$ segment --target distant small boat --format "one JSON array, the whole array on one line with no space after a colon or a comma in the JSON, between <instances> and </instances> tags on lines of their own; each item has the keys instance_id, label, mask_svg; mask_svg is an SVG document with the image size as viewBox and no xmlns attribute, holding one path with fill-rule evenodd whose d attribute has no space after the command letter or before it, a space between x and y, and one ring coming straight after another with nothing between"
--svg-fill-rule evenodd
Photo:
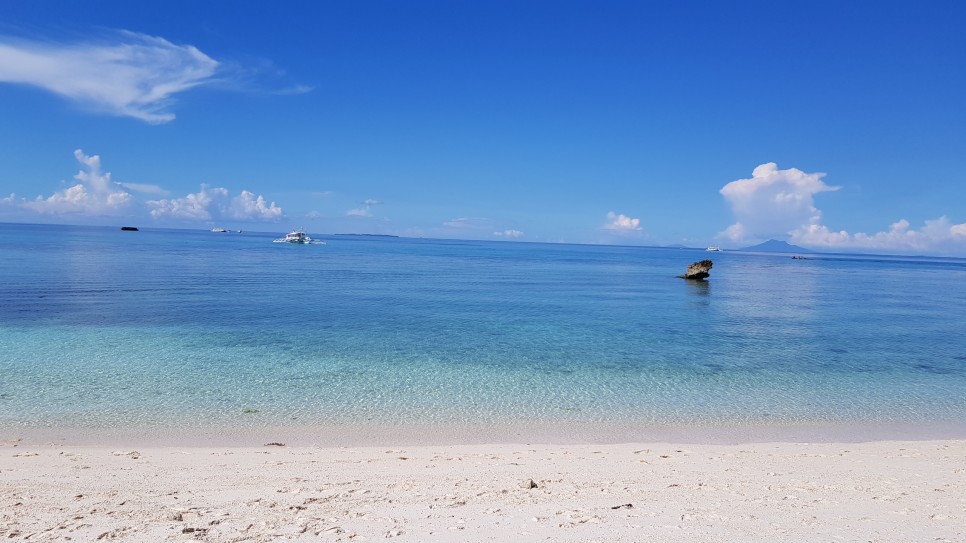
<instances>
[{"instance_id":1,"label":"distant small boat","mask_svg":"<svg viewBox=\"0 0 966 543\"><path fill-rule=\"evenodd\" d=\"M140 230L136 227L130 226L122 226L121 229L123 231L138 231Z\"/></svg>"},{"instance_id":2,"label":"distant small boat","mask_svg":"<svg viewBox=\"0 0 966 543\"><path fill-rule=\"evenodd\" d=\"M224 233L229 232L225 229L223 228L214 228L210 231L216 233Z\"/></svg>"},{"instance_id":3,"label":"distant small boat","mask_svg":"<svg viewBox=\"0 0 966 543\"><path fill-rule=\"evenodd\" d=\"M277 243L304 244L311 244L324 245L326 242L311 239L303 230L299 229L289 233L283 238L275 239L274 242Z\"/></svg>"},{"instance_id":4,"label":"distant small boat","mask_svg":"<svg viewBox=\"0 0 966 543\"><path fill-rule=\"evenodd\" d=\"M717 246L710 246L708 247L707 247L706 251L718 252L722 250Z\"/></svg>"}]
</instances>

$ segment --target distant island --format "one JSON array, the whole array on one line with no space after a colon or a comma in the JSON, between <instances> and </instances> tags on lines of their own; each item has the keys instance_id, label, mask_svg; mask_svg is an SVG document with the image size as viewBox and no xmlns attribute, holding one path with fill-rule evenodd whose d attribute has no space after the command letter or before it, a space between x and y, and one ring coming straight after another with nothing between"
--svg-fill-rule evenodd
<instances>
[{"instance_id":1,"label":"distant island","mask_svg":"<svg viewBox=\"0 0 966 543\"><path fill-rule=\"evenodd\" d=\"M368 234L346 233L339 233L335 236L349 236L366 237L389 238L400 238L396 235L380 234Z\"/></svg>"},{"instance_id":2,"label":"distant island","mask_svg":"<svg viewBox=\"0 0 966 543\"><path fill-rule=\"evenodd\" d=\"M740 251L763 252L797 253L814 253L814 251L778 240L771 239L762 243L752 246L741 248Z\"/></svg>"}]
</instances>

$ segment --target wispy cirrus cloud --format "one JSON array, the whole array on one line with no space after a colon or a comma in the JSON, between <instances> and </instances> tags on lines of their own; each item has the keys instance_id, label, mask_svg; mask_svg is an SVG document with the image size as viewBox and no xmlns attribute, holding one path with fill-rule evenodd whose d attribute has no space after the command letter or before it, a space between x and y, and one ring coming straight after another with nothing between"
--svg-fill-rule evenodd
<instances>
[{"instance_id":1,"label":"wispy cirrus cloud","mask_svg":"<svg viewBox=\"0 0 966 543\"><path fill-rule=\"evenodd\" d=\"M122 31L96 42L66 43L45 42L0 37L0 82L29 85L41 88L94 110L114 115L131 117L155 124L165 123L175 119L175 114L165 110L172 104L174 95L213 81L220 64L192 45L176 45L162 38L131 32Z\"/></svg>"},{"instance_id":2,"label":"wispy cirrus cloud","mask_svg":"<svg viewBox=\"0 0 966 543\"><path fill-rule=\"evenodd\" d=\"M373 217L372 207L383 204L383 202L372 198L362 201L361 203L363 207L351 209L346 211L345 215L351 217Z\"/></svg>"},{"instance_id":3,"label":"wispy cirrus cloud","mask_svg":"<svg viewBox=\"0 0 966 543\"><path fill-rule=\"evenodd\" d=\"M118 183L118 185L128 190L145 194L164 196L168 195L170 192L157 185L150 184L134 183L125 182L123 183Z\"/></svg>"},{"instance_id":4,"label":"wispy cirrus cloud","mask_svg":"<svg viewBox=\"0 0 966 543\"><path fill-rule=\"evenodd\" d=\"M309 85L301 85L301 84L275 91L275 94L284 96L289 95L300 95L310 93L314 91L314 87Z\"/></svg>"},{"instance_id":5,"label":"wispy cirrus cloud","mask_svg":"<svg viewBox=\"0 0 966 543\"><path fill-rule=\"evenodd\" d=\"M459 230L488 230L492 228L492 220L484 218L460 217L443 222L444 228Z\"/></svg>"}]
</instances>

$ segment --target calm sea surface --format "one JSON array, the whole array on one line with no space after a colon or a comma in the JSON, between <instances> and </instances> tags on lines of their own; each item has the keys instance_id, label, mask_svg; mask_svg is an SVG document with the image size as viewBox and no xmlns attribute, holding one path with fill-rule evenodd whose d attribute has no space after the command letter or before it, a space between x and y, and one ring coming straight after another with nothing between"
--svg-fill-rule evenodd
<instances>
[{"instance_id":1,"label":"calm sea surface","mask_svg":"<svg viewBox=\"0 0 966 543\"><path fill-rule=\"evenodd\" d=\"M629 428L668 425L682 427L966 423L966 260L819 256L794 261L790 256L674 249L325 236L326 246L273 244L274 234L165 230L123 232L116 228L0 224L0 431L9 434L32 429L133 429L286 427L333 428L397 427L497 428L515 426ZM712 277L704 284L675 279L691 261L713 257Z\"/></svg>"}]
</instances>

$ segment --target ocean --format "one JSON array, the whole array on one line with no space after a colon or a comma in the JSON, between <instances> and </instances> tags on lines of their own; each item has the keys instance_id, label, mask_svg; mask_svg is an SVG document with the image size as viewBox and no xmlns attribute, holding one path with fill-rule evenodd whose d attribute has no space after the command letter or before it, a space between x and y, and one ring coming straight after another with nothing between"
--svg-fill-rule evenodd
<instances>
[{"instance_id":1,"label":"ocean","mask_svg":"<svg viewBox=\"0 0 966 543\"><path fill-rule=\"evenodd\" d=\"M966 428L966 259L819 255L797 260L788 255L662 248L446 240L309 234L327 244L298 246L272 243L279 233L213 233L209 231L0 224L0 433L8 437L37 431L58 435L240 435L263 429L296 429L302 436L405 436L416 441L442 435L506 441L536 434L544 440L637 440L660 435L660 429L694 432L724 428L731 432L822 427L851 432L858 428ZM676 279L691 262L707 258L715 262L708 282Z\"/></svg>"}]
</instances>

